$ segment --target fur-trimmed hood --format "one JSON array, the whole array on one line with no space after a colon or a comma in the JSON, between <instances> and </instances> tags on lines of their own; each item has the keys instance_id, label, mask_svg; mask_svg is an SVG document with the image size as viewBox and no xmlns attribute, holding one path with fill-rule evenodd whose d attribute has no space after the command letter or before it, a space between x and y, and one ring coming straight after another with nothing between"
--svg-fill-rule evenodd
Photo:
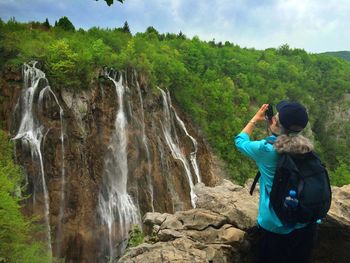
<instances>
[{"instance_id":1,"label":"fur-trimmed hood","mask_svg":"<svg viewBox=\"0 0 350 263\"><path fill-rule=\"evenodd\" d=\"M299 134L295 135L286 135L285 134L278 136L277 139L274 144L274 147L278 153L286 153L299 154L303 154L311 151L315 148L314 147L311 141L307 138Z\"/></svg>"}]
</instances>

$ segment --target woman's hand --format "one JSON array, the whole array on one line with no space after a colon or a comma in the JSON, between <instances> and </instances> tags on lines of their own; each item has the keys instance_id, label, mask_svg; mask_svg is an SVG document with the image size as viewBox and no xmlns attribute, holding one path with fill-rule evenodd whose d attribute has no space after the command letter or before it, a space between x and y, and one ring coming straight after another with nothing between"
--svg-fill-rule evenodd
<instances>
[{"instance_id":1,"label":"woman's hand","mask_svg":"<svg viewBox=\"0 0 350 263\"><path fill-rule=\"evenodd\" d=\"M267 120L265 118L265 113L268 108L269 104L263 104L254 116L251 121L256 122L263 121Z\"/></svg>"},{"instance_id":2,"label":"woman's hand","mask_svg":"<svg viewBox=\"0 0 350 263\"><path fill-rule=\"evenodd\" d=\"M249 135L251 134L253 130L256 123L265 120L265 113L268 108L269 104L263 104L254 116L247 124L242 131L243 132L247 133Z\"/></svg>"}]
</instances>

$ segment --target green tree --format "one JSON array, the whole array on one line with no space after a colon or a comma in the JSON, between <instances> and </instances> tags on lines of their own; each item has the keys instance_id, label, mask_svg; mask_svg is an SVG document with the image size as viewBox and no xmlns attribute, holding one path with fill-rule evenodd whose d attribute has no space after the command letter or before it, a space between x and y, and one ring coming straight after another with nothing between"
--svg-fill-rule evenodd
<instances>
[{"instance_id":1,"label":"green tree","mask_svg":"<svg viewBox=\"0 0 350 263\"><path fill-rule=\"evenodd\" d=\"M186 35L181 32L183 31L180 31L177 36L178 38L182 39L186 39Z\"/></svg>"},{"instance_id":2,"label":"green tree","mask_svg":"<svg viewBox=\"0 0 350 263\"><path fill-rule=\"evenodd\" d=\"M92 59L95 65L98 66L98 65L103 66L107 66L112 64L112 61L115 56L111 55L112 51L110 47L105 44L104 43L102 39L98 39L94 41L93 42L91 47L92 55Z\"/></svg>"},{"instance_id":3,"label":"green tree","mask_svg":"<svg viewBox=\"0 0 350 263\"><path fill-rule=\"evenodd\" d=\"M43 22L43 26L45 26L48 30L51 26L48 19L49 18L46 18L44 24Z\"/></svg>"},{"instance_id":4,"label":"green tree","mask_svg":"<svg viewBox=\"0 0 350 263\"><path fill-rule=\"evenodd\" d=\"M71 48L67 40L63 39L64 40L58 40L49 46L48 52L47 63L49 77L51 78L55 85L54 86L58 87L69 86L76 87L80 85L79 77L77 73L79 68L78 60L78 56Z\"/></svg>"},{"instance_id":5,"label":"green tree","mask_svg":"<svg viewBox=\"0 0 350 263\"><path fill-rule=\"evenodd\" d=\"M338 166L334 171L335 172L331 172L330 177L332 185L341 186L348 184L350 184L350 165L345 163L341 161Z\"/></svg>"},{"instance_id":6,"label":"green tree","mask_svg":"<svg viewBox=\"0 0 350 263\"><path fill-rule=\"evenodd\" d=\"M75 31L75 28L71 21L65 16L61 18L60 18L56 24L55 22L55 27L61 28L62 29L66 31Z\"/></svg>"},{"instance_id":7,"label":"green tree","mask_svg":"<svg viewBox=\"0 0 350 263\"><path fill-rule=\"evenodd\" d=\"M123 26L122 31L125 33L131 34L129 26L127 21L126 20Z\"/></svg>"},{"instance_id":8,"label":"green tree","mask_svg":"<svg viewBox=\"0 0 350 263\"><path fill-rule=\"evenodd\" d=\"M30 263L41 262L50 262L50 257L46 246L41 243L33 241L31 237L34 233L33 221L24 217L21 213L20 209L21 193L20 185L23 178L21 170L13 161L13 146L5 132L0 129L0 262L26 262Z\"/></svg>"},{"instance_id":9,"label":"green tree","mask_svg":"<svg viewBox=\"0 0 350 263\"><path fill-rule=\"evenodd\" d=\"M149 26L146 30L145 33L149 34L153 34L152 33L158 36L159 34L159 33L153 26Z\"/></svg>"}]
</instances>

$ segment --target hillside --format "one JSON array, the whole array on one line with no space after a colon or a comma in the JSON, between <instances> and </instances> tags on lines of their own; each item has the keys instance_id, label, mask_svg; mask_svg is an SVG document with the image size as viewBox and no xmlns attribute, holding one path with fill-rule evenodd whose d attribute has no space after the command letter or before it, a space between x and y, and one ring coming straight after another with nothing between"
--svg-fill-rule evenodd
<instances>
[{"instance_id":1,"label":"hillside","mask_svg":"<svg viewBox=\"0 0 350 263\"><path fill-rule=\"evenodd\" d=\"M161 34L151 26L143 33L131 35L128 27L110 29L92 28L86 31L82 29L76 30L66 17L65 22L53 27L42 22L22 23L11 20L6 23L0 21L0 35L2 40L0 44L1 67L20 68L23 63L36 59L48 78L53 89L89 90L93 81L97 78L96 71L105 67L123 70L136 69L143 77L143 82L156 91L158 86L164 89L168 89L178 104L190 115L213 149L228 165L232 179L241 183L255 174L254 165L238 152L232 144L232 139L241 129L260 105L267 102L275 104L282 99L297 100L306 105L310 113L310 126L308 131L314 139L318 151L330 170L333 184L341 185L350 182L350 158L349 154L350 141L346 135L349 129L347 122L342 119L333 119L334 106L345 109L347 104L342 102L344 95L350 92L350 64L329 56L310 54L301 49L292 49L286 44L279 47L264 50L246 49L229 42L202 41L198 37L188 38L183 33L175 34L171 33ZM254 138L266 137L266 127L259 127Z\"/></svg>"},{"instance_id":2,"label":"hillside","mask_svg":"<svg viewBox=\"0 0 350 263\"><path fill-rule=\"evenodd\" d=\"M338 57L350 62L350 51L339 51L335 52L327 52L321 53L321 54L333 56Z\"/></svg>"}]
</instances>

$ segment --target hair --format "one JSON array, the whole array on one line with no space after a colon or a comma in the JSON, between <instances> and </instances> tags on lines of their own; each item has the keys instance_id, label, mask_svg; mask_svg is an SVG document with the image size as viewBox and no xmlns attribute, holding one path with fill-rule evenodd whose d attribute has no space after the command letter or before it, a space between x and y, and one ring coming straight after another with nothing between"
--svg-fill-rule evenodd
<instances>
[{"instance_id":1,"label":"hair","mask_svg":"<svg viewBox=\"0 0 350 263\"><path fill-rule=\"evenodd\" d=\"M311 151L315 148L310 140L299 133L293 132L291 132L282 126L279 121L278 115L276 115L275 118L278 126L280 127L281 135L278 136L276 142L274 143L274 147L278 153L282 153L303 154Z\"/></svg>"}]
</instances>

